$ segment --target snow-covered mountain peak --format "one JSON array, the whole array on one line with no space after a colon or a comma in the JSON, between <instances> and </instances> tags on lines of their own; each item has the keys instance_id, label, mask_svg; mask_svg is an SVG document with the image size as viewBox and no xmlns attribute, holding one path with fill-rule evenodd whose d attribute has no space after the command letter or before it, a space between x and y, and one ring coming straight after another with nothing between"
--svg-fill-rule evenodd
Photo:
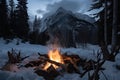
<instances>
[{"instance_id":1,"label":"snow-covered mountain peak","mask_svg":"<svg viewBox=\"0 0 120 80\"><path fill-rule=\"evenodd\" d=\"M67 24L72 26L75 25L73 24L78 25L77 23L73 23L73 22L80 21L82 21L86 23L87 22L93 24L94 23L94 19L90 19L92 18L88 16L84 14L84 15L80 13L78 14L72 12L72 11L62 8L64 7L59 7L55 12L45 18L43 18L42 22L42 26L40 30L40 32L42 32L46 30L46 29L52 25L53 27L53 24L59 23L60 25L65 24ZM81 22L79 23L82 24ZM74 25L71 25L72 24Z\"/></svg>"},{"instance_id":2,"label":"snow-covered mountain peak","mask_svg":"<svg viewBox=\"0 0 120 80\"><path fill-rule=\"evenodd\" d=\"M53 13L54 16L61 17L58 15L73 15L72 11L62 8L64 7L60 7L55 11L57 12Z\"/></svg>"},{"instance_id":3,"label":"snow-covered mountain peak","mask_svg":"<svg viewBox=\"0 0 120 80\"><path fill-rule=\"evenodd\" d=\"M63 7L59 7L56 11L58 14L58 12L62 12L66 11Z\"/></svg>"},{"instance_id":4,"label":"snow-covered mountain peak","mask_svg":"<svg viewBox=\"0 0 120 80\"><path fill-rule=\"evenodd\" d=\"M76 13L75 16L80 19L84 20L91 23L95 23L95 19L91 17L88 16L88 15L80 13Z\"/></svg>"}]
</instances>

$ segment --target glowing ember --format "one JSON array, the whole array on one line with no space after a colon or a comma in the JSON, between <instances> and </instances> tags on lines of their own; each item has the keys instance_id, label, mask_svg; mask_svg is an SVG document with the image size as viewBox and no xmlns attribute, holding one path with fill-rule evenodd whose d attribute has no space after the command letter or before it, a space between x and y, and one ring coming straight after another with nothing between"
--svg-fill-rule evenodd
<instances>
[{"instance_id":1,"label":"glowing ember","mask_svg":"<svg viewBox=\"0 0 120 80\"><path fill-rule=\"evenodd\" d=\"M54 49L56 50L50 50L48 54L49 59L56 62L63 64L64 64L63 59L58 49ZM47 62L44 68L42 69L46 70L52 65L55 69L60 68L54 64L52 64L48 62Z\"/></svg>"}]
</instances>

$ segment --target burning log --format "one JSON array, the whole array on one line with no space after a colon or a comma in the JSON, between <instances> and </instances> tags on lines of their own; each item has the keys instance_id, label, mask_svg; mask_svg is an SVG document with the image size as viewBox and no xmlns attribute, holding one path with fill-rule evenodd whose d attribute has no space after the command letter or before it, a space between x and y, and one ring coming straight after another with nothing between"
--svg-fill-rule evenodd
<instances>
[{"instance_id":1,"label":"burning log","mask_svg":"<svg viewBox=\"0 0 120 80\"><path fill-rule=\"evenodd\" d=\"M27 67L31 67L38 66L42 64L46 64L44 63L48 62L57 66L61 67L62 69L66 69L66 65L64 64L59 63L54 61L42 56L43 57L38 58L40 59L35 61L30 61L29 63L24 66Z\"/></svg>"},{"instance_id":2,"label":"burning log","mask_svg":"<svg viewBox=\"0 0 120 80\"><path fill-rule=\"evenodd\" d=\"M68 64L67 67L67 72L75 72L81 74L78 67L77 62L79 62L80 58L78 56L77 58L75 57L76 55L67 56L63 55L64 57L63 56L64 62ZM72 58L71 59L71 57L72 57Z\"/></svg>"},{"instance_id":3,"label":"burning log","mask_svg":"<svg viewBox=\"0 0 120 80\"><path fill-rule=\"evenodd\" d=\"M38 51L38 54L40 57L44 57L48 58L48 55L44 54L40 54Z\"/></svg>"},{"instance_id":4,"label":"burning log","mask_svg":"<svg viewBox=\"0 0 120 80\"><path fill-rule=\"evenodd\" d=\"M54 65L58 66L58 69L62 70L62 71L70 73L75 72L79 74L80 74L80 72L78 66L79 65L78 62L81 62L79 61L83 59L79 59L81 58L76 55L61 55L63 58L64 64L54 61L50 59L44 54L41 55L39 52L40 58L39 56L39 60L35 61L30 61L27 65L26 63L25 67L35 67L35 65L37 70L37 68L40 69L47 71L49 68L49 67L53 66ZM41 68L44 66L46 66L45 63L49 63L51 66L50 65L47 69ZM55 67L53 68L57 70ZM42 67L41 66L42 64Z\"/></svg>"},{"instance_id":5,"label":"burning log","mask_svg":"<svg viewBox=\"0 0 120 80\"><path fill-rule=\"evenodd\" d=\"M52 64L54 64L61 67L62 69L66 69L67 65L56 62L47 58L45 58L41 57L41 59Z\"/></svg>"},{"instance_id":6,"label":"burning log","mask_svg":"<svg viewBox=\"0 0 120 80\"><path fill-rule=\"evenodd\" d=\"M98 64L101 64L101 59L96 60L98 61L90 60L88 61L85 59L80 58L78 55L67 55L67 52L66 54L62 54L62 55L58 52L60 51L52 50L54 51L49 51L51 52L47 55L38 53L39 57L40 55L39 60L35 61L32 61L27 64L26 67L36 67L35 69L35 73L36 73L41 76L42 76L47 80L54 80L54 78L61 74L62 70L63 72L74 73L74 72L80 74L81 78L82 77L88 72L92 70L96 70L95 73L98 74L96 73L100 70L104 70L104 68L100 67L102 66ZM85 72L80 72L80 68L79 70L80 65L84 71Z\"/></svg>"},{"instance_id":7,"label":"burning log","mask_svg":"<svg viewBox=\"0 0 120 80\"><path fill-rule=\"evenodd\" d=\"M35 61L31 61L24 66L27 67L33 67L38 66L46 62L42 61L43 60L37 60Z\"/></svg>"},{"instance_id":8,"label":"burning log","mask_svg":"<svg viewBox=\"0 0 120 80\"><path fill-rule=\"evenodd\" d=\"M43 76L45 80L54 80L54 78L55 78L59 75L61 74L51 65L47 70L47 71L39 69L34 72L36 73L40 76Z\"/></svg>"}]
</instances>

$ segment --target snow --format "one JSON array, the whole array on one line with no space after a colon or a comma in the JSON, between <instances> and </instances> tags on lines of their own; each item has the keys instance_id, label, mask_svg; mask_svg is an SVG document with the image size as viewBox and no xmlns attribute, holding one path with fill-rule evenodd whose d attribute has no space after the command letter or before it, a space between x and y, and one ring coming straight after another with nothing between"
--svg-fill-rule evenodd
<instances>
[{"instance_id":1,"label":"snow","mask_svg":"<svg viewBox=\"0 0 120 80\"><path fill-rule=\"evenodd\" d=\"M23 70L16 72L0 71L0 80L45 80L43 78L32 72L34 71L31 69L27 69L25 70L24 68Z\"/></svg>"},{"instance_id":2,"label":"snow","mask_svg":"<svg viewBox=\"0 0 120 80\"><path fill-rule=\"evenodd\" d=\"M59 76L55 79L58 80L80 80L80 78L78 74L64 74L63 76Z\"/></svg>"},{"instance_id":3,"label":"snow","mask_svg":"<svg viewBox=\"0 0 120 80\"><path fill-rule=\"evenodd\" d=\"M105 76L107 76L109 80L120 80L119 74L120 76L120 70L117 70L115 67L115 65L118 63L112 62L107 61L103 66L104 67L107 69L103 72L108 75ZM119 56L120 56L120 55L119 54ZM120 62L120 61L119 60L119 62Z\"/></svg>"},{"instance_id":4,"label":"snow","mask_svg":"<svg viewBox=\"0 0 120 80\"><path fill-rule=\"evenodd\" d=\"M75 16L80 19L87 21L91 23L95 23L95 19L85 14L80 13L76 13Z\"/></svg>"},{"instance_id":5,"label":"snow","mask_svg":"<svg viewBox=\"0 0 120 80\"><path fill-rule=\"evenodd\" d=\"M61 50L63 54L64 53L67 52L69 54L76 54L83 58L88 59L95 59L97 54L96 53L98 50L99 52L100 47L96 45L93 45L87 44L87 47L82 47L82 46L79 48L69 48L65 49L65 48ZM89 56L88 57L88 55L89 55Z\"/></svg>"},{"instance_id":6,"label":"snow","mask_svg":"<svg viewBox=\"0 0 120 80\"><path fill-rule=\"evenodd\" d=\"M24 56L30 56L30 57L24 60L23 63L23 64L28 62L28 61L37 59L38 58L38 54L37 54L38 52L42 54L47 54L47 53L49 49L47 46L37 45L29 44L29 42L23 43L21 43L21 40L17 39L12 40L10 43L6 44L4 43L6 43L1 37L0 39L0 68L2 68L5 64L6 63L8 58L7 57L7 53L9 50L10 52L12 48L16 50L17 51L21 51L23 57ZM4 71L0 70L0 80L44 80L43 77L39 76L36 74L34 72L33 68L24 68L24 67L19 69L14 65L11 66L16 70L11 69L14 71ZM95 45L87 44L87 48L86 46L85 48L81 46L78 48L61 48L61 53L69 52L67 53L72 54L77 54L81 57L89 60L90 59L96 59L97 51L101 50L99 49L101 48L97 45ZM119 74L120 76L120 70L117 70L115 66L118 64L120 65L120 55L119 53L116 57L116 62L112 62L106 61L104 65L102 66L106 69L102 72L104 72L108 79L109 80L120 80ZM78 74L74 73L71 74L65 73L61 75L56 78L55 80L87 80L87 75L86 75L82 78L80 78ZM100 74L101 78L100 80L105 80L105 79L101 72ZM19 40L19 45L16 45L16 44ZM21 64L16 64L19 65Z\"/></svg>"}]
</instances>

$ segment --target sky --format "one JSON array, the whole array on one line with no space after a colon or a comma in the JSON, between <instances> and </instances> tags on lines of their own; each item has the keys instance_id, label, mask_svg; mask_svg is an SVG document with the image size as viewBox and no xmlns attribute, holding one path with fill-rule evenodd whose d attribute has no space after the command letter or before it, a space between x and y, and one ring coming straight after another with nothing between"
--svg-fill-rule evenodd
<instances>
[{"instance_id":1,"label":"sky","mask_svg":"<svg viewBox=\"0 0 120 80\"><path fill-rule=\"evenodd\" d=\"M70 10L74 12L75 14L77 12L82 13L86 13L91 6L92 2L92 0L28 0L28 6L27 4L28 8L28 12L30 16L33 15L31 16L38 15L40 17L42 17L47 13L56 11L59 7L62 7L68 10Z\"/></svg>"}]
</instances>

